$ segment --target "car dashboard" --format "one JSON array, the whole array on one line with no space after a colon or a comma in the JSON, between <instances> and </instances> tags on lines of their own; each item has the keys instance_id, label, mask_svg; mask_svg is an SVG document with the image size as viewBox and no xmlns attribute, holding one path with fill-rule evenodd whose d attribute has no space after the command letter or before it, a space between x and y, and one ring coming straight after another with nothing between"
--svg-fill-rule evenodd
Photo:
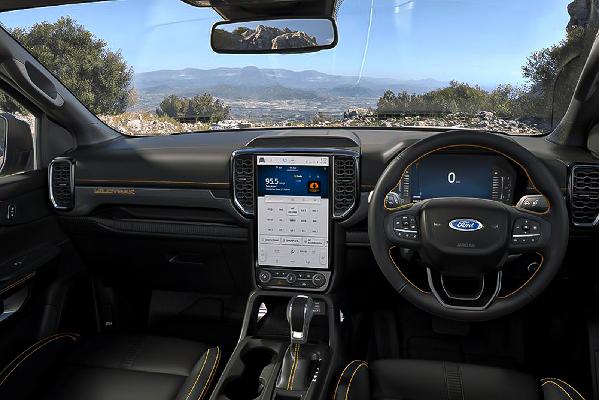
<instances>
[{"instance_id":1,"label":"car dashboard","mask_svg":"<svg viewBox=\"0 0 599 400\"><path fill-rule=\"evenodd\" d=\"M122 234L133 243L139 238L183 240L160 254L128 248L128 253L133 255L133 274L159 260L162 266L190 268L204 263L215 241L231 260L223 276L206 275L206 287L230 274L235 276L230 291L238 280L261 288L326 292L338 284L347 261L349 247L369 247L367 220L369 196L388 162L411 144L436 132L412 130L287 129L283 130L250 130L231 133L210 133L141 138L123 137L90 149L78 149L52 163L49 176L52 201L65 227L76 237L85 238L79 245L90 246L89 236L106 241L106 233ZM542 213L547 205L529 178L525 167L492 150L465 146L439 150L426 155L407 167L395 186L386 196L385 207L392 209L438 197L474 197L492 200ZM570 204L577 194L567 188L580 185L573 174L578 166L586 166L580 179L594 179L597 167L589 153L554 145L542 137L515 137L516 141L531 151L548 166ZM586 203L583 208L572 210L572 237L585 239L594 236L597 213L589 212ZM106 257L123 257L126 251L114 249ZM152 279L160 280L165 274L154 274ZM576 218L582 212L584 223ZM106 266L107 260L94 260ZM125 274L130 265L119 271ZM194 245L192 240L207 244Z\"/></svg>"}]
</instances>

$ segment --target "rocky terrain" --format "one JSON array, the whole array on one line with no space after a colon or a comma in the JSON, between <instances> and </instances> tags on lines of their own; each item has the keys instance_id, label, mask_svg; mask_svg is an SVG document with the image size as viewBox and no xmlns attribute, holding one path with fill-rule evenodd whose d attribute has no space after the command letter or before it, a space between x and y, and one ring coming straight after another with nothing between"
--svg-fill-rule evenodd
<instances>
[{"instance_id":1,"label":"rocky terrain","mask_svg":"<svg viewBox=\"0 0 599 400\"><path fill-rule=\"evenodd\" d=\"M311 121L299 122L291 120L273 121L242 119L229 119L215 124L197 123L193 124L181 123L165 117L159 117L151 113L127 113L115 116L100 116L102 120L112 127L125 134L139 136L165 135L178 132L217 131L267 127L386 127L390 128L413 127L440 127L467 128L503 132L516 135L534 135L543 133L542 127L520 121L502 119L487 111L482 111L473 116L456 113L440 117L429 117L409 116L383 120L377 119L369 109L353 109L346 112L344 117L338 118L320 115Z\"/></svg>"},{"instance_id":2,"label":"rocky terrain","mask_svg":"<svg viewBox=\"0 0 599 400\"><path fill-rule=\"evenodd\" d=\"M283 29L262 25L258 25L256 29L244 28L237 28L233 32L229 32L223 29L216 29L213 41L216 48L231 50L267 50L276 49L305 48L319 46L315 37L310 37L307 33L300 31L293 31L287 28Z\"/></svg>"}]
</instances>

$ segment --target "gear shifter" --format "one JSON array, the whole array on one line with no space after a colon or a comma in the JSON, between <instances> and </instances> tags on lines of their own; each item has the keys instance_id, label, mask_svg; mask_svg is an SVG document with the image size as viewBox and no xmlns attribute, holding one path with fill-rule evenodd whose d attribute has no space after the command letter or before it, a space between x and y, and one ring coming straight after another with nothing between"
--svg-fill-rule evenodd
<instances>
[{"instance_id":1,"label":"gear shifter","mask_svg":"<svg viewBox=\"0 0 599 400\"><path fill-rule=\"evenodd\" d=\"M313 316L314 302L311 297L304 295L297 295L290 300L287 310L287 319L290 326L291 336L291 345L299 344L303 344L307 343L310 324Z\"/></svg>"},{"instance_id":2,"label":"gear shifter","mask_svg":"<svg viewBox=\"0 0 599 400\"><path fill-rule=\"evenodd\" d=\"M307 344L310 325L313 315L314 301L311 297L304 295L296 295L290 301L287 310L287 318L290 328L290 336L291 342L283 358L281 370L277 383L277 388L281 390L304 391L308 390L314 376L316 366L321 358L319 352L315 350L313 346Z\"/></svg>"}]
</instances>

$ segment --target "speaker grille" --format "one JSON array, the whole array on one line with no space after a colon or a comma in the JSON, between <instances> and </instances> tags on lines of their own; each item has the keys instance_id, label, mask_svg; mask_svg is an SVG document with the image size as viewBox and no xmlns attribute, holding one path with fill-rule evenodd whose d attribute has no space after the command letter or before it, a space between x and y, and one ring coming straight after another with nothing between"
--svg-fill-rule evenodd
<instances>
[{"instance_id":1,"label":"speaker grille","mask_svg":"<svg viewBox=\"0 0 599 400\"><path fill-rule=\"evenodd\" d=\"M570 208L572 221L575 225L584 226L589 226L596 225L598 221L599 211L599 165L581 165L572 167L571 173L570 198Z\"/></svg>"},{"instance_id":2,"label":"speaker grille","mask_svg":"<svg viewBox=\"0 0 599 400\"><path fill-rule=\"evenodd\" d=\"M253 155L242 155L234 158L233 178L234 192L234 198L236 204L245 215L254 215L254 170Z\"/></svg>"},{"instance_id":3,"label":"speaker grille","mask_svg":"<svg viewBox=\"0 0 599 400\"><path fill-rule=\"evenodd\" d=\"M53 205L56 209L65 210L71 210L74 206L74 165L72 160L63 158L53 160L50 166L50 197Z\"/></svg>"},{"instance_id":4,"label":"speaker grille","mask_svg":"<svg viewBox=\"0 0 599 400\"><path fill-rule=\"evenodd\" d=\"M351 156L335 156L334 161L334 217L346 217L356 204L357 190L357 169L356 158Z\"/></svg>"}]
</instances>

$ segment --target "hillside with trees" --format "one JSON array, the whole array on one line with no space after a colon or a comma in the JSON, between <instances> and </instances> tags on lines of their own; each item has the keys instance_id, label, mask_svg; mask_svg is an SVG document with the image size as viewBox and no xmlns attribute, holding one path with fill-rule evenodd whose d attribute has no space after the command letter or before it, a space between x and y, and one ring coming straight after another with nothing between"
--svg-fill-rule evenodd
<instances>
[{"instance_id":1,"label":"hillside with trees","mask_svg":"<svg viewBox=\"0 0 599 400\"><path fill-rule=\"evenodd\" d=\"M578 25L581 21L571 21L566 29L566 37L556 44L532 53L526 60L522 68L522 74L526 81L523 86L501 85L490 91L485 90L478 86L453 80L448 87L431 91L423 94L412 94L404 91L397 93L388 90L377 102L377 113L386 117L397 118L418 114L438 116L459 113L470 115L483 111L491 112L499 118L524 121L543 130L550 129L561 120L568 107L582 69L587 58L598 30L599 24L594 18L584 21L584 26Z\"/></svg>"},{"instance_id":2,"label":"hillside with trees","mask_svg":"<svg viewBox=\"0 0 599 400\"><path fill-rule=\"evenodd\" d=\"M21 43L47 68L54 74L72 91L75 96L93 112L97 114L117 114L125 112L127 108L135 102L137 95L132 85L133 69L127 63L119 51L113 51L109 49L106 42L97 38L89 31L69 17L63 17L53 23L44 22L38 23L27 29L19 28L9 30L10 34ZM5 109L15 108L10 105L5 105Z\"/></svg>"},{"instance_id":3,"label":"hillside with trees","mask_svg":"<svg viewBox=\"0 0 599 400\"><path fill-rule=\"evenodd\" d=\"M156 110L157 116L167 116L180 121L185 121L194 123L201 122L210 122L214 123L229 118L230 109L220 100L207 93L189 98L179 97L175 95L170 95L164 98Z\"/></svg>"}]
</instances>

